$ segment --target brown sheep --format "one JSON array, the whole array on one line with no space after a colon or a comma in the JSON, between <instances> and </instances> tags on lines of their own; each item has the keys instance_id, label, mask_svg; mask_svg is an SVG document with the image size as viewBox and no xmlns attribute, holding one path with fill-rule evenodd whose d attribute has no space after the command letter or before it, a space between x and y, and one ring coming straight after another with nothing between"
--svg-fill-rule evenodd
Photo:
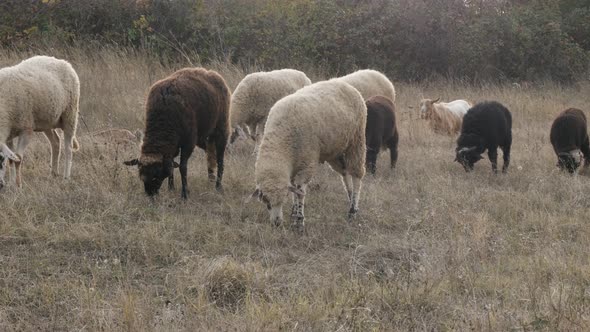
<instances>
[{"instance_id":1,"label":"brown sheep","mask_svg":"<svg viewBox=\"0 0 590 332\"><path fill-rule=\"evenodd\" d=\"M229 120L230 91L225 81L217 72L199 68L186 68L177 71L168 77L157 82L151 88L147 99L146 114L146 124L140 158L125 162L126 165L137 165L146 194L150 196L157 194L164 179L168 177L169 189L173 189L173 167L179 167L182 181L182 197L187 199L187 164L195 145L205 150L207 155L207 167L210 180L216 180L216 189L221 190L224 165L224 155L230 131ZM180 165L176 164L173 159L180 154ZM217 167L217 175L215 178L214 171Z\"/></svg>"},{"instance_id":2,"label":"brown sheep","mask_svg":"<svg viewBox=\"0 0 590 332\"><path fill-rule=\"evenodd\" d=\"M376 163L378 155L381 150L390 149L391 168L395 167L397 161L398 153L397 149L399 138L398 132L396 127L395 112L395 108L393 102L389 98L381 96L373 96L366 101L367 111L367 121L365 134L366 138L367 150L366 162L368 171L374 175L376 171Z\"/></svg>"},{"instance_id":3,"label":"brown sheep","mask_svg":"<svg viewBox=\"0 0 590 332\"><path fill-rule=\"evenodd\" d=\"M550 141L558 158L558 162L557 166L561 169L565 169L570 173L574 173L581 163L581 153L584 157L584 169L590 165L590 142L587 131L587 120L582 110L571 108L560 113L553 122L550 133Z\"/></svg>"}]
</instances>

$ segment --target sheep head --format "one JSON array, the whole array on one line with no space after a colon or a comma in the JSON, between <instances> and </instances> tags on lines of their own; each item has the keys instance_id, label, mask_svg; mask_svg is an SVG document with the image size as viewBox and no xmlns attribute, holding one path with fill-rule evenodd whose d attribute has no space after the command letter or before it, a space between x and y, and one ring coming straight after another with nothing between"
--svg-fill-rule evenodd
<instances>
[{"instance_id":1,"label":"sheep head","mask_svg":"<svg viewBox=\"0 0 590 332\"><path fill-rule=\"evenodd\" d=\"M466 172L472 171L476 162L482 159L481 155L478 152L477 146L473 146L469 147L465 147L457 148L456 153L455 161L459 162L464 168Z\"/></svg>"},{"instance_id":2,"label":"sheep head","mask_svg":"<svg viewBox=\"0 0 590 332\"><path fill-rule=\"evenodd\" d=\"M125 161L124 164L128 166L138 166L140 178L144 184L145 193L149 196L157 195L164 179L165 179L173 175L173 168L179 167L179 164L175 162L172 158L152 155L143 155L138 159L134 159L129 161Z\"/></svg>"},{"instance_id":3,"label":"sheep head","mask_svg":"<svg viewBox=\"0 0 590 332\"><path fill-rule=\"evenodd\" d=\"M5 183L4 182L4 178L6 171L8 167L8 163L9 161L16 162L20 162L20 158L5 144L0 144L0 189L4 188Z\"/></svg>"},{"instance_id":4,"label":"sheep head","mask_svg":"<svg viewBox=\"0 0 590 332\"><path fill-rule=\"evenodd\" d=\"M255 190L251 195L248 200L255 198L265 204L269 212L270 221L273 225L278 226L282 224L283 218L282 206L284 205L290 193L292 193L301 197L305 194L302 189L289 185L283 188L278 188L281 186L274 186L263 191L260 186L257 186Z\"/></svg>"},{"instance_id":5,"label":"sheep head","mask_svg":"<svg viewBox=\"0 0 590 332\"><path fill-rule=\"evenodd\" d=\"M433 104L439 101L440 97L434 100L428 99L422 99L420 102L420 118L423 119L430 119L434 110L433 111L434 106Z\"/></svg>"},{"instance_id":6,"label":"sheep head","mask_svg":"<svg viewBox=\"0 0 590 332\"><path fill-rule=\"evenodd\" d=\"M557 166L563 170L567 170L572 175L581 164L582 160L581 150L577 149L567 152L563 152L558 154L558 161Z\"/></svg>"}]
</instances>

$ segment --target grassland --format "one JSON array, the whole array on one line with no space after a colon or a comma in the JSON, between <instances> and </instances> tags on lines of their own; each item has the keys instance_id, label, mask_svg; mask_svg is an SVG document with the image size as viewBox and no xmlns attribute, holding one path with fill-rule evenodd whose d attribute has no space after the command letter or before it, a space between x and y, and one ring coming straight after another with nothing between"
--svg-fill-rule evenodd
<instances>
[{"instance_id":1,"label":"grassland","mask_svg":"<svg viewBox=\"0 0 590 332\"><path fill-rule=\"evenodd\" d=\"M254 188L252 144L243 140L231 147L226 158L225 194L220 195L207 180L204 153L198 150L189 162L189 200L183 203L178 192L163 191L154 204L145 197L135 169L122 165L122 161L137 156L137 148L91 140L88 133L105 128L142 128L144 99L151 83L177 69L134 52L105 50L88 53L73 50L43 51L72 61L82 81L81 118L78 134L82 147L75 155L71 181L49 177L49 145L40 134L28 148L23 168L24 188L8 188L0 194L0 328L4 331L163 331L232 330L355 331L546 330L582 331L590 329L590 179L584 175L570 176L558 172L547 134L554 115L568 106L590 110L590 86L584 84L568 87L547 84L528 89L491 85L470 86L450 79L422 85L397 83L400 138L399 168L389 171L387 155L380 156L377 176L364 179L359 216L354 223L346 223L347 199L338 175L322 166L310 187L307 202L307 235L299 236L286 227L272 227L263 204L243 202ZM467 175L454 160L454 138L433 134L425 123L417 118L417 104L422 95L446 99L499 100L511 109L514 118L512 163L508 175L493 175L487 158L477 163L475 172ZM254 67L242 68L221 62L210 65L224 75L232 88ZM12 65L30 54L0 50L0 66ZM306 68L314 81L324 77L321 71Z\"/></svg>"}]
</instances>

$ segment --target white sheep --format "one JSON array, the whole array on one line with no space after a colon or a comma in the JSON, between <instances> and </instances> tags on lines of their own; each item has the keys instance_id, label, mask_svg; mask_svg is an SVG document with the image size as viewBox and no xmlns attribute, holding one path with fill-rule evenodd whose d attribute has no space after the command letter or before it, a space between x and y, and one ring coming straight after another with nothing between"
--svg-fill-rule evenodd
<instances>
[{"instance_id":1,"label":"white sheep","mask_svg":"<svg viewBox=\"0 0 590 332\"><path fill-rule=\"evenodd\" d=\"M463 117L472 106L470 103L464 100L456 100L448 103L440 102L440 97L434 100L428 99L422 99L420 102L420 117L430 121L430 125L435 132L445 134L452 135L457 133L461 130L461 126Z\"/></svg>"},{"instance_id":2,"label":"white sheep","mask_svg":"<svg viewBox=\"0 0 590 332\"><path fill-rule=\"evenodd\" d=\"M303 72L292 69L284 69L267 72L258 72L247 75L237 86L231 97L230 110L230 119L233 132L230 142L233 142L239 136L242 126L246 126L251 138L255 140L258 146L264 130L264 126L269 112L272 106L279 100L284 97L293 93L303 87L311 84L310 80Z\"/></svg>"},{"instance_id":3,"label":"white sheep","mask_svg":"<svg viewBox=\"0 0 590 332\"><path fill-rule=\"evenodd\" d=\"M72 152L78 150L79 146L75 136L77 127L80 90L80 84L78 76L72 67L67 61L45 56L36 56L23 61L15 66L0 69L0 143L4 144L18 137L15 153L19 157L14 161L16 168L16 182L17 186L22 186L20 168L24 151L32 136L34 131L44 132L51 144L51 170L53 174L57 175L60 151L60 137L55 129L60 128L64 131L65 161L64 177L69 178L71 172ZM8 146L2 145L2 151L12 152Z\"/></svg>"},{"instance_id":4,"label":"white sheep","mask_svg":"<svg viewBox=\"0 0 590 332\"><path fill-rule=\"evenodd\" d=\"M375 70L366 69L364 70L359 70L348 75L337 78L337 79L345 82L356 88L361 94L364 100L366 100L374 96L380 95L388 98L395 103L395 98L396 96L394 87L391 81L383 74Z\"/></svg>"},{"instance_id":5,"label":"white sheep","mask_svg":"<svg viewBox=\"0 0 590 332\"><path fill-rule=\"evenodd\" d=\"M357 211L362 179L365 173L365 132L367 109L364 100L358 91L347 83L337 80L330 80L309 85L278 101L272 108L269 114L265 130L259 150L255 167L256 191L251 195L265 202L270 212L270 219L276 226L282 222L282 207L289 193L293 193L293 207L291 216L295 226L302 230L304 223L304 199L307 185L316 171L320 163L328 162L332 169L341 174L343 182L347 191L350 204L349 217L354 216Z\"/></svg>"}]
</instances>

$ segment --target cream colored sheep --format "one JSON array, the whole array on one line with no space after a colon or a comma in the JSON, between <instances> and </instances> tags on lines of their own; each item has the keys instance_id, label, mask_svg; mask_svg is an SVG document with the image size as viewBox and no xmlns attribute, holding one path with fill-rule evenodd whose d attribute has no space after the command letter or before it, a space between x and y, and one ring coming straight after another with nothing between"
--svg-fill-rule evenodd
<instances>
[{"instance_id":1,"label":"cream colored sheep","mask_svg":"<svg viewBox=\"0 0 590 332\"><path fill-rule=\"evenodd\" d=\"M383 74L374 70L367 69L363 70L360 70L342 77L336 79L346 82L356 88L361 94L364 100L366 100L374 96L380 95L388 98L395 103L395 98L396 96L394 87L391 81Z\"/></svg>"},{"instance_id":2,"label":"cream colored sheep","mask_svg":"<svg viewBox=\"0 0 590 332\"><path fill-rule=\"evenodd\" d=\"M267 72L258 72L247 75L237 86L231 97L230 110L230 119L233 132L230 142L234 142L239 135L241 127L246 126L251 138L255 140L258 146L264 130L264 126L269 112L272 106L279 100L284 97L293 93L303 87L311 84L310 80L303 72L292 69L283 69Z\"/></svg>"},{"instance_id":3,"label":"cream colored sheep","mask_svg":"<svg viewBox=\"0 0 590 332\"><path fill-rule=\"evenodd\" d=\"M300 230L304 224L304 202L306 187L315 173L320 163L328 162L332 169L341 174L348 196L350 204L349 216L354 216L357 211L362 179L365 173L365 130L367 114L365 102L359 92L350 85L338 80L331 80L313 84L303 88L277 102L270 111L265 130L259 150L255 167L256 189L252 195L266 203L269 210L271 221L277 225L282 222L282 207L291 191L293 195L292 221Z\"/></svg>"},{"instance_id":4,"label":"cream colored sheep","mask_svg":"<svg viewBox=\"0 0 590 332\"><path fill-rule=\"evenodd\" d=\"M0 143L5 143L18 137L15 152L21 160L15 161L16 169L16 182L18 186L22 186L20 171L23 153L32 136L34 131L44 132L51 144L51 169L53 174L57 175L60 151L60 139L56 131L57 127L64 131L65 161L64 177L69 178L71 171L72 151L78 150L79 146L75 136L77 126L80 89L80 83L77 74L68 62L51 57L43 56L35 56L14 66L0 69Z\"/></svg>"},{"instance_id":5,"label":"cream colored sheep","mask_svg":"<svg viewBox=\"0 0 590 332\"><path fill-rule=\"evenodd\" d=\"M422 99L420 103L420 117L429 121L431 128L437 133L451 135L457 134L461 129L462 121L463 117L472 106L470 103L464 100L457 100L447 103L443 102L439 102L440 98L434 100L428 99Z\"/></svg>"}]
</instances>

